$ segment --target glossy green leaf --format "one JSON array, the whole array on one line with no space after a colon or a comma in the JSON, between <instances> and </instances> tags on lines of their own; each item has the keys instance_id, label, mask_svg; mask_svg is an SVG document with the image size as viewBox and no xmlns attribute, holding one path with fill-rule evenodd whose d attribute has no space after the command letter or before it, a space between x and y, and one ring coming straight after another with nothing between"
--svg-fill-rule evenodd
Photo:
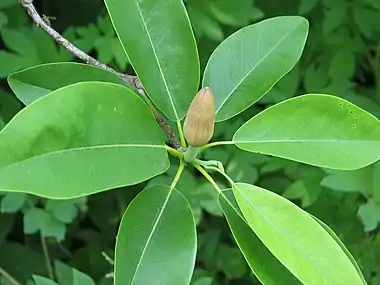
<instances>
[{"instance_id":1,"label":"glossy green leaf","mask_svg":"<svg viewBox=\"0 0 380 285\"><path fill-rule=\"evenodd\" d=\"M226 120L242 112L263 96L286 74L292 69L299 59L303 50L308 32L308 22L305 18L297 16L287 16L268 19L241 29L229 37L219 45L211 56L205 70L203 81L203 86L211 87L215 96L216 121Z\"/></svg>"},{"instance_id":2,"label":"glossy green leaf","mask_svg":"<svg viewBox=\"0 0 380 285\"><path fill-rule=\"evenodd\" d=\"M258 153L262 153L322 167L345 170L351 170L364 167L380 159L380 123L377 118L349 102L343 99L329 95L309 94L290 99L269 108L260 113L248 121L234 134L233 141L236 146L244 150Z\"/></svg>"},{"instance_id":3,"label":"glossy green leaf","mask_svg":"<svg viewBox=\"0 0 380 285\"><path fill-rule=\"evenodd\" d=\"M180 192L167 186L157 185L146 188L136 197L127 208L122 219L117 238L115 253L115 285L129 284L134 285L154 285L165 284L188 285L190 282L195 263L195 257L197 248L195 222L188 202Z\"/></svg>"},{"instance_id":4,"label":"glossy green leaf","mask_svg":"<svg viewBox=\"0 0 380 285\"><path fill-rule=\"evenodd\" d=\"M317 218L311 215L330 235L339 245L341 248L345 253L350 260L351 262L354 266L357 272L361 278L363 283L363 284L367 285L366 281L361 271L359 266L354 258L350 252L339 238L332 229L323 222Z\"/></svg>"},{"instance_id":5,"label":"glossy green leaf","mask_svg":"<svg viewBox=\"0 0 380 285\"><path fill-rule=\"evenodd\" d=\"M294 275L290 273L288 269L277 260L252 230L246 222L239 208L231 190L225 190L218 198L219 203L227 219L230 228L238 245L250 267L253 272L262 284L268 285L287 284L285 285L301 284L299 280Z\"/></svg>"},{"instance_id":6,"label":"glossy green leaf","mask_svg":"<svg viewBox=\"0 0 380 285\"><path fill-rule=\"evenodd\" d=\"M178 121L184 117L191 102L196 93L199 83L199 62L195 40L185 8L182 0L128 0L105 0L106 5L117 34L135 71L142 83L148 95L156 105L170 120Z\"/></svg>"},{"instance_id":7,"label":"glossy green leaf","mask_svg":"<svg viewBox=\"0 0 380 285\"><path fill-rule=\"evenodd\" d=\"M0 190L23 192L50 198L72 198L91 194L117 187L135 184L164 172L168 167L167 153L164 147L165 137L145 103L135 94L127 88L112 83L84 82L61 88L39 99L18 113L0 133Z\"/></svg>"},{"instance_id":8,"label":"glossy green leaf","mask_svg":"<svg viewBox=\"0 0 380 285\"><path fill-rule=\"evenodd\" d=\"M352 263L340 246L322 226L306 212L284 198L270 191L248 184L238 183L233 186L234 194L241 210L247 222L260 239L276 258L280 261L304 284L312 285L335 284L346 284L359 285L363 284L360 276Z\"/></svg>"},{"instance_id":9,"label":"glossy green leaf","mask_svg":"<svg viewBox=\"0 0 380 285\"><path fill-rule=\"evenodd\" d=\"M53 91L62 87L76 83L87 81L91 81L108 82L117 84L126 85L126 82L114 74L93 66L84 64L69 62L64 62L62 63L53 63L40 65L11 74L8 78L8 83L15 95L26 105L28 105L43 96Z\"/></svg>"}]
</instances>

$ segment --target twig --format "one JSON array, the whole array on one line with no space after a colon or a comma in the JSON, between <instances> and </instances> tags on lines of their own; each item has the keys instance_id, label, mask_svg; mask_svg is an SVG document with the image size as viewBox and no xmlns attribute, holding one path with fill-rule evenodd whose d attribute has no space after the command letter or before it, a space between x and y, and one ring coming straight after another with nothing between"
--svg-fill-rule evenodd
<instances>
[{"instance_id":1,"label":"twig","mask_svg":"<svg viewBox=\"0 0 380 285\"><path fill-rule=\"evenodd\" d=\"M55 41L84 62L110 72L121 77L133 86L135 86L135 81L138 77L122 74L116 71L110 67L100 62L94 58L82 51L52 28L39 14L33 4L33 0L19 0L21 5L23 6L36 25L41 28L52 37Z\"/></svg>"},{"instance_id":2,"label":"twig","mask_svg":"<svg viewBox=\"0 0 380 285\"><path fill-rule=\"evenodd\" d=\"M0 275L2 275L10 284L15 285L21 285L21 283L20 283L4 269L1 266L0 268Z\"/></svg>"},{"instance_id":3,"label":"twig","mask_svg":"<svg viewBox=\"0 0 380 285\"><path fill-rule=\"evenodd\" d=\"M46 243L45 237L41 233L40 235L43 252L47 269L48 275L51 280L55 280L54 276L54 272L52 266L50 257Z\"/></svg>"},{"instance_id":4,"label":"twig","mask_svg":"<svg viewBox=\"0 0 380 285\"><path fill-rule=\"evenodd\" d=\"M142 98L146 101L151 109L155 117L157 122L166 134L168 138L170 144L177 149L181 148L180 142L176 136L174 132L162 114L157 110L149 99L146 95L142 85L138 77L118 72L112 68L100 62L94 58L82 51L51 27L40 15L33 4L33 0L19 0L20 3L24 8L37 26L41 28L53 38L58 44L62 46L70 52L75 56L84 62L102 69L112 73L122 78L132 86L137 89Z\"/></svg>"}]
</instances>

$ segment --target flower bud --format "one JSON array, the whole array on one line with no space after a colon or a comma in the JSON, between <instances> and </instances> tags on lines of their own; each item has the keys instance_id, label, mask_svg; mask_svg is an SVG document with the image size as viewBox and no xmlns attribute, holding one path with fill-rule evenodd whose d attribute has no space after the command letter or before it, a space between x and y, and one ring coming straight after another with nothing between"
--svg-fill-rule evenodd
<instances>
[{"instance_id":1,"label":"flower bud","mask_svg":"<svg viewBox=\"0 0 380 285\"><path fill-rule=\"evenodd\" d=\"M195 147L199 147L204 145L212 138L214 131L215 113L215 109L214 96L212 91L210 87L205 87L200 90L195 97L192 102L188 110L186 118L184 124L184 135L187 141L191 146Z\"/></svg>"}]
</instances>

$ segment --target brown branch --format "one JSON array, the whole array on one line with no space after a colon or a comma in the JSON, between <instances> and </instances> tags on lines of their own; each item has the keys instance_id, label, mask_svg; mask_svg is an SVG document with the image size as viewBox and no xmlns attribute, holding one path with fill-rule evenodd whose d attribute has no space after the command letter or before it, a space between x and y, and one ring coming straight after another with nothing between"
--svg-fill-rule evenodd
<instances>
[{"instance_id":1,"label":"brown branch","mask_svg":"<svg viewBox=\"0 0 380 285\"><path fill-rule=\"evenodd\" d=\"M58 44L62 46L70 52L75 56L84 62L102 69L112 73L122 78L138 91L141 96L151 109L155 117L157 122L166 134L170 144L177 149L181 149L181 144L173 130L167 122L163 115L157 110L147 96L140 81L137 76L134 76L118 72L112 68L100 62L94 58L82 51L51 27L40 15L33 4L33 0L19 0L20 3L24 8L37 26L41 28L53 38Z\"/></svg>"}]
</instances>

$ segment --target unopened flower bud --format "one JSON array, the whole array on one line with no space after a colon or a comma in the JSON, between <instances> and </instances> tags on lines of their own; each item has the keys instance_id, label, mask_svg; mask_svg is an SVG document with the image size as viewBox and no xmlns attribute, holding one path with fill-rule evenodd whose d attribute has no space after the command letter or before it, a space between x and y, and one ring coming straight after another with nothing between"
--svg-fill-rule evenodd
<instances>
[{"instance_id":1,"label":"unopened flower bud","mask_svg":"<svg viewBox=\"0 0 380 285\"><path fill-rule=\"evenodd\" d=\"M215 113L215 109L214 96L212 91L210 87L205 87L200 90L195 97L192 102L189 108L184 124L184 135L187 141L191 146L195 147L199 147L204 145L212 138L214 131Z\"/></svg>"}]
</instances>

